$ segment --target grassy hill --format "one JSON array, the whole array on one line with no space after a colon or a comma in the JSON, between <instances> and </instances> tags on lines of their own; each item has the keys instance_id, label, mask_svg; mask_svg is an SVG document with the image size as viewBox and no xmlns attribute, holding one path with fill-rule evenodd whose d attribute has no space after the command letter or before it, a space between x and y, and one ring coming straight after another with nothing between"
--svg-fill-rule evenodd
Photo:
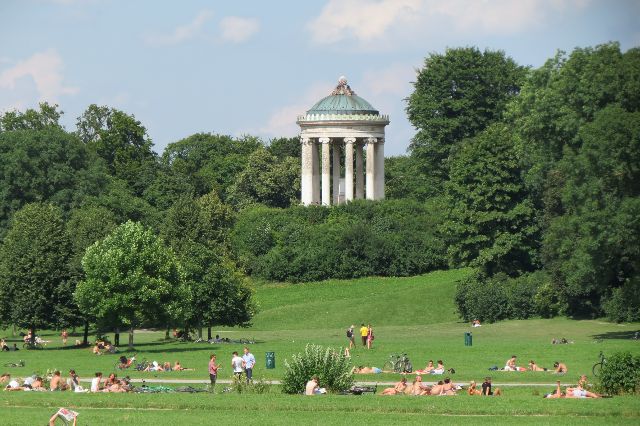
<instances>
[{"instance_id":1,"label":"grassy hill","mask_svg":"<svg viewBox=\"0 0 640 426\"><path fill-rule=\"evenodd\" d=\"M253 330L288 330L338 328L344 328L351 324L370 323L377 326L422 325L447 322L454 322L458 319L453 301L455 290L455 283L470 273L468 269L447 271L439 271L416 277L390 278L373 277L351 280L330 280L321 282L294 284L261 284L256 286L256 297L259 303L260 311L253 322Z\"/></svg>"}]
</instances>

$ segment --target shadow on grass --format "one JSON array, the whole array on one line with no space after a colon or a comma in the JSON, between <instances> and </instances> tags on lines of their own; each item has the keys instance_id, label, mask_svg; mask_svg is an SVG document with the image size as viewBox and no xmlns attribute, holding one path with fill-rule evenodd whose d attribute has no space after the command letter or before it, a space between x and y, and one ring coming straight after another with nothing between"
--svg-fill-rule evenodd
<instances>
[{"instance_id":1,"label":"shadow on grass","mask_svg":"<svg viewBox=\"0 0 640 426\"><path fill-rule=\"evenodd\" d=\"M608 332L590 336L595 340L602 340L617 339L621 340L630 339L640 339L640 330L632 330L630 331L618 331ZM640 340L637 341L640 342Z\"/></svg>"}]
</instances>

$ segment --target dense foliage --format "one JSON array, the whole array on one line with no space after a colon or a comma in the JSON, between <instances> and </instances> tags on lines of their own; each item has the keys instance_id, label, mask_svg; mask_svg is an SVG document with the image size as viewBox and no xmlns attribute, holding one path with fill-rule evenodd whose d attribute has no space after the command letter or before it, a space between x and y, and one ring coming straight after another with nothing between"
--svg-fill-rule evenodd
<instances>
[{"instance_id":1,"label":"dense foliage","mask_svg":"<svg viewBox=\"0 0 640 426\"><path fill-rule=\"evenodd\" d=\"M598 378L601 387L603 391L610 395L633 394L640 393L640 356L631 354L630 352L618 352L610 356L603 365Z\"/></svg>"},{"instance_id":2,"label":"dense foliage","mask_svg":"<svg viewBox=\"0 0 640 426\"><path fill-rule=\"evenodd\" d=\"M437 233L440 217L440 206L404 200L377 202L361 201L329 208L317 207L294 207L287 209L260 207L247 208L239 214L232 233L232 247L242 266L252 275L270 280L289 281L309 281L330 278L351 278L371 275L392 276L414 275L443 267L446 263L444 243Z\"/></svg>"},{"instance_id":3,"label":"dense foliage","mask_svg":"<svg viewBox=\"0 0 640 426\"><path fill-rule=\"evenodd\" d=\"M305 348L304 352L293 355L290 360L285 360L285 371L282 381L282 392L289 394L299 394L304 392L306 383L314 377L318 377L318 385L330 392L337 393L348 389L353 385L354 380L349 359L344 356L341 351L331 348L308 344Z\"/></svg>"}]
</instances>

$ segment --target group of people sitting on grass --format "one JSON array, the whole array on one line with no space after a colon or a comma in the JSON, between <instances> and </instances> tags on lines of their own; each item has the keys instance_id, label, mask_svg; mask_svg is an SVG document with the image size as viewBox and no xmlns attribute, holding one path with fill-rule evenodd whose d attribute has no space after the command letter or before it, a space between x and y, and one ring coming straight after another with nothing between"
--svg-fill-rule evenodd
<instances>
[{"instance_id":1,"label":"group of people sitting on grass","mask_svg":"<svg viewBox=\"0 0 640 426\"><path fill-rule=\"evenodd\" d=\"M440 381L433 385L428 385L422 382L422 376L418 374L411 384L408 384L406 377L404 377L392 387L383 390L381 395L402 395L425 396L449 396L456 395L458 391L462 389L460 386L454 384L448 377Z\"/></svg>"},{"instance_id":2,"label":"group of people sitting on grass","mask_svg":"<svg viewBox=\"0 0 640 426\"><path fill-rule=\"evenodd\" d=\"M92 348L92 353L96 355L100 355L108 353L113 354L118 353L118 348L113 345L108 341L98 339L94 344Z\"/></svg>"},{"instance_id":3,"label":"group of people sitting on grass","mask_svg":"<svg viewBox=\"0 0 640 426\"><path fill-rule=\"evenodd\" d=\"M63 380L60 371L54 371L50 376L44 377L38 375L34 375L21 379L16 378L12 379L10 374L6 373L0 376L0 383L7 383L4 388L5 391L65 391L69 390L75 392L89 392L81 386L79 382L79 378L75 370L71 369L69 372L69 378Z\"/></svg>"},{"instance_id":4,"label":"group of people sitting on grass","mask_svg":"<svg viewBox=\"0 0 640 426\"><path fill-rule=\"evenodd\" d=\"M148 364L142 371L160 372L183 371L192 371L195 369L189 368L185 368L181 365L179 361L175 361L174 365L172 367L171 362L167 361L161 364L154 360L154 361Z\"/></svg>"},{"instance_id":5,"label":"group of people sitting on grass","mask_svg":"<svg viewBox=\"0 0 640 426\"><path fill-rule=\"evenodd\" d=\"M550 369L539 366L534 360L530 360L528 364L528 368L517 366L517 355L512 355L510 359L507 360L505 366L501 371L525 371L544 372L551 371ZM553 372L557 374L566 374L568 370L567 366L563 363L555 360L554 365Z\"/></svg>"}]
</instances>

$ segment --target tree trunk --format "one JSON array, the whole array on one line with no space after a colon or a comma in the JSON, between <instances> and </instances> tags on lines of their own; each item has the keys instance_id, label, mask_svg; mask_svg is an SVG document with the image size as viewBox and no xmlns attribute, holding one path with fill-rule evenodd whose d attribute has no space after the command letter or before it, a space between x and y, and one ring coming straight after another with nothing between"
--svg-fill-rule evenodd
<instances>
[{"instance_id":1,"label":"tree trunk","mask_svg":"<svg viewBox=\"0 0 640 426\"><path fill-rule=\"evenodd\" d=\"M89 326L89 321L85 319L84 324L83 345L87 346L89 343L88 344Z\"/></svg>"},{"instance_id":2,"label":"tree trunk","mask_svg":"<svg viewBox=\"0 0 640 426\"><path fill-rule=\"evenodd\" d=\"M198 338L201 340L202 339L203 329L201 326L198 329Z\"/></svg>"},{"instance_id":3,"label":"tree trunk","mask_svg":"<svg viewBox=\"0 0 640 426\"><path fill-rule=\"evenodd\" d=\"M31 332L31 337L30 341L31 345L35 345L35 339L36 335L35 334L36 330L35 326L32 325L30 328Z\"/></svg>"},{"instance_id":4,"label":"tree trunk","mask_svg":"<svg viewBox=\"0 0 640 426\"><path fill-rule=\"evenodd\" d=\"M117 328L115 329L114 338L114 344L117 348L120 344L119 339L120 335L119 328Z\"/></svg>"},{"instance_id":5,"label":"tree trunk","mask_svg":"<svg viewBox=\"0 0 640 426\"><path fill-rule=\"evenodd\" d=\"M134 348L133 342L134 334L134 329L133 324L130 329L129 334L128 348L131 350L135 349Z\"/></svg>"},{"instance_id":6,"label":"tree trunk","mask_svg":"<svg viewBox=\"0 0 640 426\"><path fill-rule=\"evenodd\" d=\"M209 325L207 333L207 340L211 340L212 338L212 329Z\"/></svg>"},{"instance_id":7,"label":"tree trunk","mask_svg":"<svg viewBox=\"0 0 640 426\"><path fill-rule=\"evenodd\" d=\"M170 325L167 325L166 331L165 334L165 340L169 340L170 338Z\"/></svg>"},{"instance_id":8,"label":"tree trunk","mask_svg":"<svg viewBox=\"0 0 640 426\"><path fill-rule=\"evenodd\" d=\"M12 336L15 337L16 335L16 328L15 323L12 328Z\"/></svg>"}]
</instances>

